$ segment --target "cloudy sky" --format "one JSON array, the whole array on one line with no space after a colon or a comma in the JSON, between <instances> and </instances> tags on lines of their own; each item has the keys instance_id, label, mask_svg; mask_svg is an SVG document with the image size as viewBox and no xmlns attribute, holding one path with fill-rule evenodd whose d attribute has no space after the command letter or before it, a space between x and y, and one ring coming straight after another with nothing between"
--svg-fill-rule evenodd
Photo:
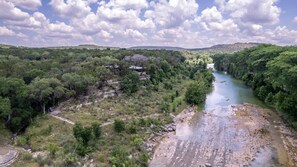
<instances>
[{"instance_id":1,"label":"cloudy sky","mask_svg":"<svg viewBox=\"0 0 297 167\"><path fill-rule=\"evenodd\" d=\"M0 43L7 44L30 46L49 46L91 44L126 47L138 45L153 45L189 47L203 47L223 43L248 42L255 42L270 43L282 45L297 45L297 0L105 0L0 0Z\"/></svg>"}]
</instances>

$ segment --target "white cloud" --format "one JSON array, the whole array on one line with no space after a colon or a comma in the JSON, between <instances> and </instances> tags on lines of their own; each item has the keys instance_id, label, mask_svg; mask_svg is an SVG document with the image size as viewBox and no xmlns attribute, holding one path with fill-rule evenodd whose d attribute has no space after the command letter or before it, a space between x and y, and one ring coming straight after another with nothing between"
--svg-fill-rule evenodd
<instances>
[{"instance_id":1,"label":"white cloud","mask_svg":"<svg viewBox=\"0 0 297 167\"><path fill-rule=\"evenodd\" d=\"M111 2L107 4L103 4L98 8L97 13L98 19L106 21L111 23L112 24L117 24L120 26L130 28L154 28L155 26L152 20L151 19L147 19L143 20L140 18L140 11L138 10L130 9L126 9L119 7L115 3L119 1L111 1Z\"/></svg>"},{"instance_id":2,"label":"white cloud","mask_svg":"<svg viewBox=\"0 0 297 167\"><path fill-rule=\"evenodd\" d=\"M276 4L277 0L246 0L242 1L236 0L216 0L215 2L219 5L221 10L223 11L230 12L231 17L239 20L244 23L259 24L259 25L268 24L276 24L279 22L279 18L281 11L281 10Z\"/></svg>"},{"instance_id":3,"label":"white cloud","mask_svg":"<svg viewBox=\"0 0 297 167\"><path fill-rule=\"evenodd\" d=\"M281 10L277 5L277 0L215 0L216 6L202 9L201 14L197 14L199 6L196 0L96 0L52 0L43 7L51 7L47 10L52 13L46 15L37 10L42 5L40 0L0 0L0 35L8 39L18 38L17 41L27 41L27 45L32 42L36 45L73 45L83 43L93 43L118 46L145 45L166 45L188 47L200 47L223 43L248 42L270 42L276 44L284 44L288 45L297 44L296 38L297 34L297 30L293 30L283 26L279 26L279 18ZM292 21L297 23L297 15ZM27 32L31 35L26 37ZM3 37L0 42L5 41Z\"/></svg>"},{"instance_id":4,"label":"white cloud","mask_svg":"<svg viewBox=\"0 0 297 167\"><path fill-rule=\"evenodd\" d=\"M26 35L22 33L17 33L12 30L11 30L4 26L0 26L0 36L13 36L22 37L22 38L26 37Z\"/></svg>"},{"instance_id":5,"label":"white cloud","mask_svg":"<svg viewBox=\"0 0 297 167\"><path fill-rule=\"evenodd\" d=\"M11 2L15 5L19 7L31 10L35 10L42 5L42 4L41 0L8 0Z\"/></svg>"},{"instance_id":6,"label":"white cloud","mask_svg":"<svg viewBox=\"0 0 297 167\"><path fill-rule=\"evenodd\" d=\"M52 7L55 13L62 17L69 18L81 18L86 16L91 13L91 9L89 5L89 4L94 2L95 1L79 0L67 0L65 3L64 0L51 0L51 2L49 3Z\"/></svg>"},{"instance_id":7,"label":"white cloud","mask_svg":"<svg viewBox=\"0 0 297 167\"><path fill-rule=\"evenodd\" d=\"M70 26L65 24L64 22L59 22L55 23L50 23L48 26L49 30L55 32L69 33L70 32L73 30L73 27Z\"/></svg>"},{"instance_id":8,"label":"white cloud","mask_svg":"<svg viewBox=\"0 0 297 167\"><path fill-rule=\"evenodd\" d=\"M47 21L47 18L44 16L45 15L39 12L34 12L33 15L28 17L28 18L21 20L12 20L6 21L6 23L12 25L22 27L24 27L28 29L34 29L38 27L41 27L43 23Z\"/></svg>"},{"instance_id":9,"label":"white cloud","mask_svg":"<svg viewBox=\"0 0 297 167\"><path fill-rule=\"evenodd\" d=\"M137 30L130 29L126 29L123 33L124 36L128 37L133 40L138 40L138 41L146 39L145 38L145 36Z\"/></svg>"},{"instance_id":10,"label":"white cloud","mask_svg":"<svg viewBox=\"0 0 297 167\"><path fill-rule=\"evenodd\" d=\"M108 4L107 6L112 7L117 7L127 9L136 9L138 10L143 8L147 8L148 6L148 4L146 0L111 0Z\"/></svg>"},{"instance_id":11,"label":"white cloud","mask_svg":"<svg viewBox=\"0 0 297 167\"><path fill-rule=\"evenodd\" d=\"M0 0L0 19L7 20L20 20L25 19L29 17L29 14L20 10L19 8L15 7L15 5L11 2L6 1L4 0Z\"/></svg>"},{"instance_id":12,"label":"white cloud","mask_svg":"<svg viewBox=\"0 0 297 167\"><path fill-rule=\"evenodd\" d=\"M193 18L195 17L199 6L195 0L168 0L170 1L164 0L160 0L160 1L156 3L152 2L150 4L152 9L145 12L145 17L148 18L153 19L155 23L162 27L168 28L172 28L177 27L183 24L184 21L192 17Z\"/></svg>"},{"instance_id":13,"label":"white cloud","mask_svg":"<svg viewBox=\"0 0 297 167\"><path fill-rule=\"evenodd\" d=\"M284 45L292 45L297 44L297 31L295 30L290 30L285 26L277 26L274 30L270 31L266 34L266 36L269 40L270 37L273 42L274 43Z\"/></svg>"},{"instance_id":14,"label":"white cloud","mask_svg":"<svg viewBox=\"0 0 297 167\"><path fill-rule=\"evenodd\" d=\"M197 17L195 20L202 28L203 29L207 31L216 31L217 33L222 32L224 36L225 35L230 34L228 35L233 34L239 30L237 24L236 25L232 19L230 19L224 20L223 16L222 15L217 9L216 7L211 7L213 8L207 8L201 12L201 16Z\"/></svg>"},{"instance_id":15,"label":"white cloud","mask_svg":"<svg viewBox=\"0 0 297 167\"><path fill-rule=\"evenodd\" d=\"M103 41L108 41L114 37L108 32L103 30L100 31L100 32L96 34L97 38L98 36L99 38L105 40Z\"/></svg>"},{"instance_id":16,"label":"white cloud","mask_svg":"<svg viewBox=\"0 0 297 167\"><path fill-rule=\"evenodd\" d=\"M15 32L11 30L4 26L2 28L0 25L0 36L12 36L16 34Z\"/></svg>"}]
</instances>

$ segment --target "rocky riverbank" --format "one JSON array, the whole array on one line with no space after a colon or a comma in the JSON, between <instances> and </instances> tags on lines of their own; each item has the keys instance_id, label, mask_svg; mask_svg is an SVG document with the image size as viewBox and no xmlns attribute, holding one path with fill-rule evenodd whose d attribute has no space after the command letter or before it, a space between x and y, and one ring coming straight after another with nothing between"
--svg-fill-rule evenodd
<instances>
[{"instance_id":1,"label":"rocky riverbank","mask_svg":"<svg viewBox=\"0 0 297 167\"><path fill-rule=\"evenodd\" d=\"M166 166L175 167L185 166L189 167L208 166L284 166L296 166L296 147L297 149L296 136L297 136L295 131L290 130L275 113L270 110L261 108L250 104L242 104L240 105L235 105L225 108L217 108L211 111L203 112L188 112L189 108L174 118L175 127L176 131L169 133L165 132L159 136L152 136L150 146L151 149L154 153L150 162L150 166L157 167L162 167Z\"/></svg>"},{"instance_id":2,"label":"rocky riverbank","mask_svg":"<svg viewBox=\"0 0 297 167\"><path fill-rule=\"evenodd\" d=\"M155 149L160 143L163 139L169 137L173 135L175 135L176 127L177 124L185 123L189 122L189 121L195 113L195 108L193 107L188 107L182 112L176 116L172 115L173 119L173 123L167 125L163 127L161 131L157 132L153 132L150 136L146 142L144 142L143 147L148 153L153 154Z\"/></svg>"}]
</instances>

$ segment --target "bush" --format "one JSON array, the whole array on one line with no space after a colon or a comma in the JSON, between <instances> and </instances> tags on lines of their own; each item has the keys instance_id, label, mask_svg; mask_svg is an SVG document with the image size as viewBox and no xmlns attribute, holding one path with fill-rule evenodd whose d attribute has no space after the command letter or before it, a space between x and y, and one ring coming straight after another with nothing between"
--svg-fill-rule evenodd
<instances>
[{"instance_id":1,"label":"bush","mask_svg":"<svg viewBox=\"0 0 297 167\"><path fill-rule=\"evenodd\" d=\"M93 151L94 149L94 148L88 145L86 145L80 142L78 142L77 145L76 151L78 155L83 156L84 156L89 153Z\"/></svg>"},{"instance_id":2,"label":"bush","mask_svg":"<svg viewBox=\"0 0 297 167\"><path fill-rule=\"evenodd\" d=\"M33 160L32 159L32 154L26 151L21 151L20 154L21 159L27 161Z\"/></svg>"},{"instance_id":3,"label":"bush","mask_svg":"<svg viewBox=\"0 0 297 167\"><path fill-rule=\"evenodd\" d=\"M93 133L92 127L83 127L81 124L77 123L79 124L75 124L75 126L73 128L73 133L75 137L78 142L82 142L85 145L89 144L88 143L92 138L92 131Z\"/></svg>"},{"instance_id":4,"label":"bush","mask_svg":"<svg viewBox=\"0 0 297 167\"><path fill-rule=\"evenodd\" d=\"M191 84L190 85L187 89L186 91L185 98L186 102L190 103L188 104L193 104L197 105L203 103L206 99L206 89L205 85L203 81L198 81Z\"/></svg>"},{"instance_id":5,"label":"bush","mask_svg":"<svg viewBox=\"0 0 297 167\"><path fill-rule=\"evenodd\" d=\"M100 124L96 123L93 123L92 126L93 133L96 138L98 139L101 135L101 130L102 132Z\"/></svg>"},{"instance_id":6,"label":"bush","mask_svg":"<svg viewBox=\"0 0 297 167\"><path fill-rule=\"evenodd\" d=\"M77 161L77 157L75 155L71 154L67 154L65 158L64 165L66 166L70 166L74 165Z\"/></svg>"},{"instance_id":7,"label":"bush","mask_svg":"<svg viewBox=\"0 0 297 167\"><path fill-rule=\"evenodd\" d=\"M141 167L147 167L148 165L149 155L146 153L141 153L139 156L139 163Z\"/></svg>"},{"instance_id":8,"label":"bush","mask_svg":"<svg viewBox=\"0 0 297 167\"><path fill-rule=\"evenodd\" d=\"M141 149L141 145L143 141L138 135L133 135L132 137L132 141L133 140L131 144L136 147L136 149L140 150Z\"/></svg>"},{"instance_id":9,"label":"bush","mask_svg":"<svg viewBox=\"0 0 297 167\"><path fill-rule=\"evenodd\" d=\"M160 110L164 112L168 112L169 110L170 104L166 101L162 101L160 105Z\"/></svg>"},{"instance_id":10,"label":"bush","mask_svg":"<svg viewBox=\"0 0 297 167\"><path fill-rule=\"evenodd\" d=\"M140 86L140 81L139 76L137 72L132 72L128 74L127 74L123 79L121 83L121 87L123 91L124 92L129 95L133 94L133 93L137 92Z\"/></svg>"},{"instance_id":11,"label":"bush","mask_svg":"<svg viewBox=\"0 0 297 167\"><path fill-rule=\"evenodd\" d=\"M119 133L125 130L125 125L124 121L120 120L115 120L114 123L114 130Z\"/></svg>"},{"instance_id":12,"label":"bush","mask_svg":"<svg viewBox=\"0 0 297 167\"><path fill-rule=\"evenodd\" d=\"M128 133L132 134L136 134L137 132L137 128L135 124L131 123L129 123L127 128L128 132Z\"/></svg>"},{"instance_id":13,"label":"bush","mask_svg":"<svg viewBox=\"0 0 297 167\"><path fill-rule=\"evenodd\" d=\"M47 150L51 153L49 154L53 157L55 157L56 153L57 152L59 148L56 144L52 143L51 143L47 146Z\"/></svg>"},{"instance_id":14,"label":"bush","mask_svg":"<svg viewBox=\"0 0 297 167\"><path fill-rule=\"evenodd\" d=\"M16 142L18 146L25 146L27 143L27 138L24 136L18 136Z\"/></svg>"}]
</instances>

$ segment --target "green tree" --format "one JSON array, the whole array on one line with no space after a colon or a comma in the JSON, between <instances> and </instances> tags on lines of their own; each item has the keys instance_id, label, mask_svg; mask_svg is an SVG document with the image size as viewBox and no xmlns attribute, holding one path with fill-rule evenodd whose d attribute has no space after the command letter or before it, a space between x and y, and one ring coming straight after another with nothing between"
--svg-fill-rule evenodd
<instances>
[{"instance_id":1,"label":"green tree","mask_svg":"<svg viewBox=\"0 0 297 167\"><path fill-rule=\"evenodd\" d=\"M11 105L9 98L4 98L0 96L0 117L5 119L7 123L8 122L10 121L12 112Z\"/></svg>"},{"instance_id":2,"label":"green tree","mask_svg":"<svg viewBox=\"0 0 297 167\"><path fill-rule=\"evenodd\" d=\"M46 111L46 106L49 102L53 102L51 103L54 104L56 99L58 99L64 96L67 91L68 90L64 88L62 84L58 79L54 78L47 78L39 79L41 78L37 78L30 84L29 91L30 97L34 100L36 100L40 105L44 114Z\"/></svg>"},{"instance_id":3,"label":"green tree","mask_svg":"<svg viewBox=\"0 0 297 167\"><path fill-rule=\"evenodd\" d=\"M205 85L203 81L197 81L195 82L190 84L186 91L185 98L186 102L190 103L188 104L193 104L197 105L202 103L205 102L206 98L206 89Z\"/></svg>"},{"instance_id":4,"label":"green tree","mask_svg":"<svg viewBox=\"0 0 297 167\"><path fill-rule=\"evenodd\" d=\"M133 93L137 92L140 86L140 81L139 76L137 72L132 72L128 74L129 75L124 76L123 81L122 79L121 87L123 91L124 92L129 95L131 95Z\"/></svg>"}]
</instances>

